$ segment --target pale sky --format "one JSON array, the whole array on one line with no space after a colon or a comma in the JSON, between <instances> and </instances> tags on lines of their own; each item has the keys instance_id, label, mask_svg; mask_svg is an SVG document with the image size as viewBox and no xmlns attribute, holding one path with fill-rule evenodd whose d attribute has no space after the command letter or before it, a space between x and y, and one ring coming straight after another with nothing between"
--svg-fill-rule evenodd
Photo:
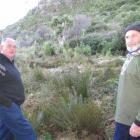
<instances>
[{"instance_id":1,"label":"pale sky","mask_svg":"<svg viewBox=\"0 0 140 140\"><path fill-rule=\"evenodd\" d=\"M34 8L36 5L37 7L37 5L40 0L0 0L0 29L4 29L7 26L12 24L16 22L20 19L24 17L30 9Z\"/></svg>"}]
</instances>

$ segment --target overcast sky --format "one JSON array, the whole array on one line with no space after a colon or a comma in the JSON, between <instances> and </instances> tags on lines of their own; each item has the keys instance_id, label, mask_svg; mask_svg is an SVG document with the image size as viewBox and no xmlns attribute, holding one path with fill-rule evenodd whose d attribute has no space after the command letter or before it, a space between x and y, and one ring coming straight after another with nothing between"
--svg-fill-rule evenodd
<instances>
[{"instance_id":1,"label":"overcast sky","mask_svg":"<svg viewBox=\"0 0 140 140\"><path fill-rule=\"evenodd\" d=\"M36 6L37 6L37 5L40 0L0 0L0 29L4 29L7 26L14 23L25 16L29 10Z\"/></svg>"}]
</instances>

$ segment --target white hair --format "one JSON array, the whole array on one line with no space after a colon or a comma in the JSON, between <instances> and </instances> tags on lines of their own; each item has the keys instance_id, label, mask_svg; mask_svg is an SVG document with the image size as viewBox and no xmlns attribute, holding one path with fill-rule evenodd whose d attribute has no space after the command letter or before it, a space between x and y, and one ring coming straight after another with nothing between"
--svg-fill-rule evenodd
<instances>
[{"instance_id":1,"label":"white hair","mask_svg":"<svg viewBox=\"0 0 140 140\"><path fill-rule=\"evenodd\" d=\"M2 46L10 42L12 42L16 44L16 41L12 38L7 38L5 39L1 42L1 44Z\"/></svg>"}]
</instances>

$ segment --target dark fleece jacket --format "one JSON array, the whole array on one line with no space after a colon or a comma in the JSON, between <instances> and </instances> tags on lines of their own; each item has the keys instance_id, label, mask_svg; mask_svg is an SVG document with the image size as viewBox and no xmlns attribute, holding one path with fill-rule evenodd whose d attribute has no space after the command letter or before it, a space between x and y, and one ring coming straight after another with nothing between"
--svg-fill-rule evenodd
<instances>
[{"instance_id":1,"label":"dark fleece jacket","mask_svg":"<svg viewBox=\"0 0 140 140\"><path fill-rule=\"evenodd\" d=\"M14 62L10 61L7 57L2 54L0 54L0 104L7 106L9 106L14 102L19 105L21 105L24 101L25 100L24 89L23 84L21 79L20 74L16 67L15 68Z\"/></svg>"}]
</instances>

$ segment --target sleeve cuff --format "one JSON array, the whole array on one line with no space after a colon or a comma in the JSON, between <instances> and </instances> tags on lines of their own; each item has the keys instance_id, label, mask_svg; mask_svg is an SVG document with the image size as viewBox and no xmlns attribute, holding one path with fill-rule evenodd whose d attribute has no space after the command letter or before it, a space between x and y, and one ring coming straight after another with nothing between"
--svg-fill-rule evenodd
<instances>
[{"instance_id":1,"label":"sleeve cuff","mask_svg":"<svg viewBox=\"0 0 140 140\"><path fill-rule=\"evenodd\" d=\"M135 119L134 123L138 126L140 127L140 121L136 119Z\"/></svg>"}]
</instances>

